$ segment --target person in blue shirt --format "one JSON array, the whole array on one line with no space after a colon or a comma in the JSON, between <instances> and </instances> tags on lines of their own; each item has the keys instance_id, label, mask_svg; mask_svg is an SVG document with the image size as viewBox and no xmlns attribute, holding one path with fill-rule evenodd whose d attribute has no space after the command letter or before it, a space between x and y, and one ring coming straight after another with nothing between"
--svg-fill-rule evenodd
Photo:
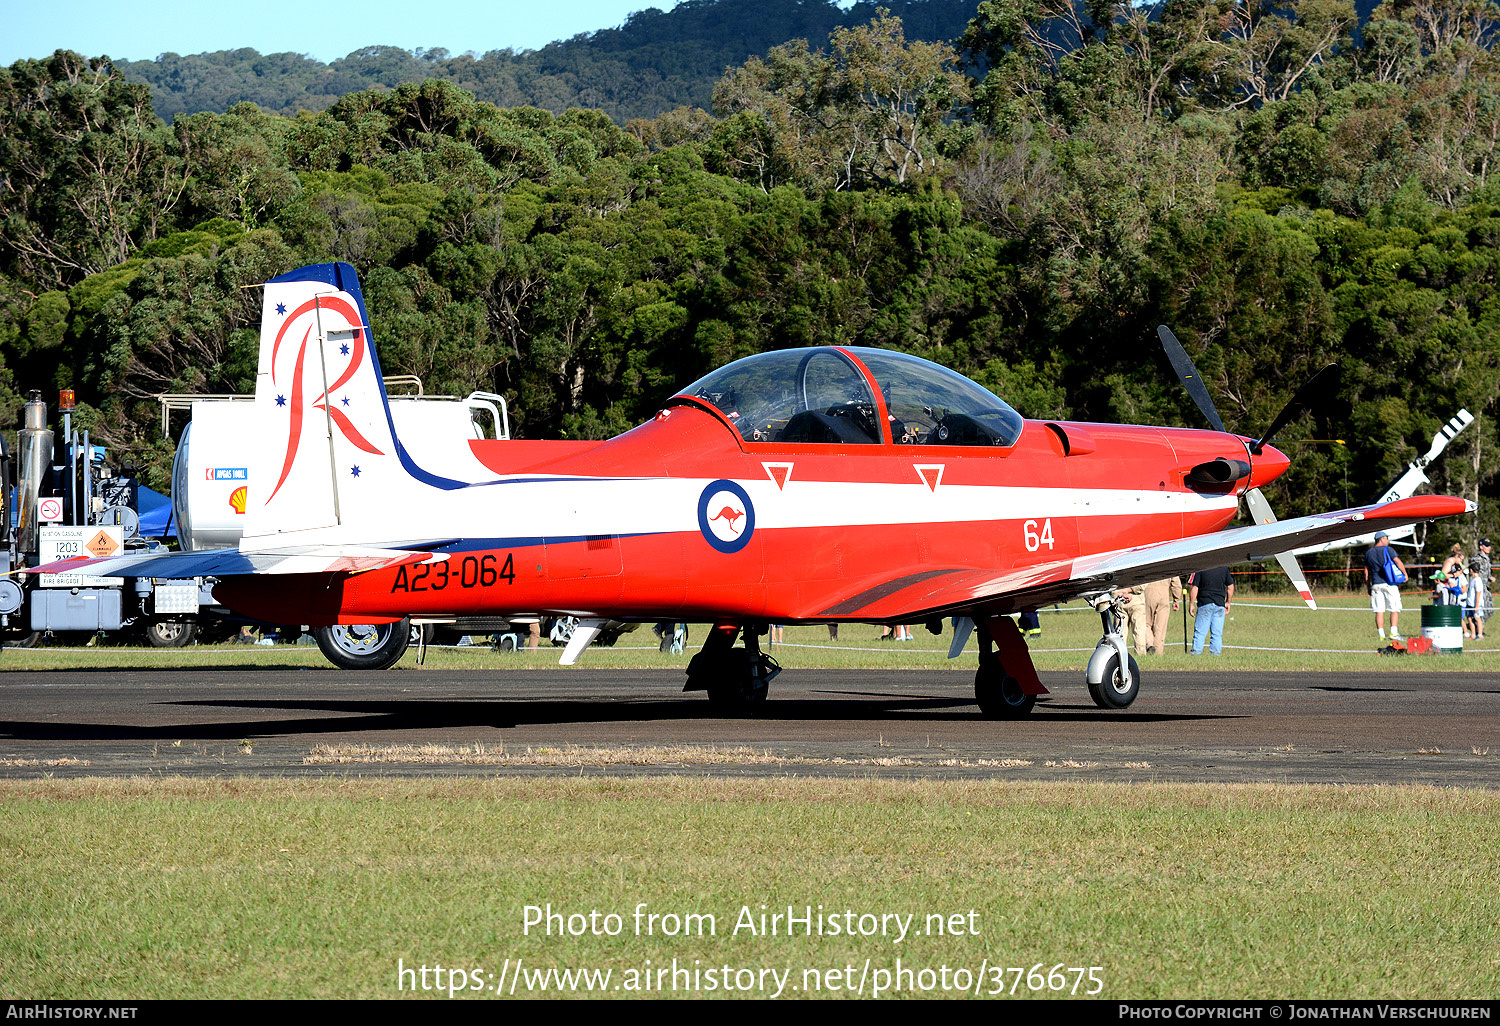
<instances>
[{"instance_id":1,"label":"person in blue shirt","mask_svg":"<svg viewBox=\"0 0 1500 1026\"><path fill-rule=\"evenodd\" d=\"M1383 639L1387 637L1384 620L1386 611L1390 613L1391 623L1389 639L1399 640L1398 620L1402 605L1398 584L1406 579L1404 564L1389 547L1389 537L1385 531L1375 534L1375 544L1365 553L1365 579L1371 598L1371 608L1375 615L1378 636ZM1391 579L1399 575L1399 580Z\"/></svg>"}]
</instances>

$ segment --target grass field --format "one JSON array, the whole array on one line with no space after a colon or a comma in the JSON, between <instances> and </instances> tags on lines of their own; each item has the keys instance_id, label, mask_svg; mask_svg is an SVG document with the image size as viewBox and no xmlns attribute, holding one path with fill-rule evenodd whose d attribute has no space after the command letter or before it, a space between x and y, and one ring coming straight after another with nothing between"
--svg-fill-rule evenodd
<instances>
[{"instance_id":1,"label":"grass field","mask_svg":"<svg viewBox=\"0 0 1500 1026\"><path fill-rule=\"evenodd\" d=\"M1494 925L1500 916L1500 794L1407 788L1043 785L956 782L676 779L615 780L0 782L0 996L8 998L397 997L397 963L478 970L457 983L495 987L490 976L515 967L611 969L610 995L650 965L776 969L789 997L881 982L893 986L895 965L934 971L903 982L936 997L941 966L987 995L996 985L992 967L1054 968L1096 967L1104 998L1493 997L1500 982ZM734 929L743 906L758 918L762 906L837 913L914 915L909 936L827 936L761 936ZM619 936L524 936L524 907L550 903L555 911L621 915ZM636 935L632 913L641 902L649 912L713 914L713 936ZM956 934L920 935L936 915ZM1006 994L1018 976L1000 973Z\"/></svg>"},{"instance_id":2,"label":"grass field","mask_svg":"<svg viewBox=\"0 0 1500 1026\"><path fill-rule=\"evenodd\" d=\"M607 996L629 996L647 980L681 996L724 996L719 969L731 969L735 993L753 996L857 993L939 996L968 992L1042 997L1048 979L1087 992L1093 967L1104 998L1491 998L1499 985L1500 792L1390 787L1054 784L818 779L816 766L788 766L784 777L263 781L259 780L0 780L0 998L395 997L461 986L458 998L544 996L560 984L535 972L587 969ZM1378 657L1370 612L1355 596L1325 600L1317 613L1285 601L1248 598L1233 608L1223 657L1190 659L1180 649L1142 661L1146 670L1203 668L1361 671L1500 670L1500 644L1470 642L1463 657ZM221 646L162 651L111 647L5 650L0 669L329 665L315 646ZM913 643L878 642L878 627L844 626L833 645L823 627L788 628L778 656L786 667L946 668L946 641L917 626ZM759 936L734 929L742 907L757 917L787 908L907 917L914 932L940 920L958 933L892 936ZM1031 646L1040 669L1077 671L1099 637L1098 616L1076 608L1043 612L1044 635ZM551 903L555 911L620 915L618 936L524 935L525 906ZM474 648L429 650L426 667L453 670L556 667L559 649L517 654ZM658 654L646 629L585 654L578 667L682 667L688 657ZM637 936L632 913L643 902L649 912L713 915L713 936ZM398 983L397 963L445 970Z\"/></svg>"},{"instance_id":3,"label":"grass field","mask_svg":"<svg viewBox=\"0 0 1500 1026\"><path fill-rule=\"evenodd\" d=\"M1143 660L1143 669L1222 669L1358 671L1415 670L1500 671L1500 639L1466 642L1464 656L1385 657L1375 654L1380 644L1364 596L1334 596L1320 599L1320 609L1311 611L1296 599L1248 598L1235 603L1225 629L1225 652L1219 657L1191 657L1182 650L1182 613L1172 617L1169 652ZM205 666L238 667L273 666L332 667L314 645L247 646L226 644L174 650L158 650L101 645L85 648L6 649L0 656L0 669L24 669ZM831 642L824 626L786 628L786 645L773 653L785 667L936 669L973 664L974 640L960 662L950 663L946 657L952 629L945 623L945 634L933 637L922 625L913 625L914 642L880 641L878 626L843 624L837 642ZM1081 603L1041 611L1043 635L1031 643L1034 661L1040 670L1079 670L1101 635L1100 618ZM704 627L694 625L685 655L660 655L648 626L623 636L615 647L594 646L581 657L576 668L682 667L703 640ZM560 650L545 644L540 652L496 652L486 646L461 649L431 647L424 665L439 670L557 667ZM1402 621L1407 634L1420 634L1420 611L1412 595ZM418 667L415 649L405 656L397 668Z\"/></svg>"}]
</instances>

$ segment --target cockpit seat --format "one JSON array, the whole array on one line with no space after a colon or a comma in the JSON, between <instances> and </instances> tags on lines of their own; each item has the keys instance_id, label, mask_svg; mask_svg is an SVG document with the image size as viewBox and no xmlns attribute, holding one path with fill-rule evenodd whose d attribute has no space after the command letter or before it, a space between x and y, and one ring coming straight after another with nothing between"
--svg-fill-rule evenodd
<instances>
[{"instance_id":1,"label":"cockpit seat","mask_svg":"<svg viewBox=\"0 0 1500 1026\"><path fill-rule=\"evenodd\" d=\"M848 416L832 416L826 413L813 411L804 411L793 416L777 438L778 442L809 443L876 444L877 440L861 425L860 418Z\"/></svg>"}]
</instances>

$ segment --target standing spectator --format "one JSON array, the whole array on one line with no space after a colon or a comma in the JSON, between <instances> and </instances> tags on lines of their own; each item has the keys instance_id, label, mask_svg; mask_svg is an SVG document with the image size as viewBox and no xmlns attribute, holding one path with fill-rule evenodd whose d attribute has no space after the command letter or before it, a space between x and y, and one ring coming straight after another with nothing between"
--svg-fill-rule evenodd
<instances>
[{"instance_id":1,"label":"standing spectator","mask_svg":"<svg viewBox=\"0 0 1500 1026\"><path fill-rule=\"evenodd\" d=\"M1482 562L1480 556L1475 556L1471 562L1468 582L1463 601L1463 624L1465 638L1482 639L1484 622L1481 613L1487 588L1482 573Z\"/></svg>"},{"instance_id":2,"label":"standing spectator","mask_svg":"<svg viewBox=\"0 0 1500 1026\"><path fill-rule=\"evenodd\" d=\"M1375 543L1365 554L1365 579L1371 599L1371 608L1375 615L1378 636L1383 639L1387 638L1384 623L1385 613L1390 611L1391 619L1390 641L1400 640L1398 624L1399 614L1402 609L1399 585L1407 580L1404 564L1390 547L1388 534L1382 531L1375 534Z\"/></svg>"},{"instance_id":3,"label":"standing spectator","mask_svg":"<svg viewBox=\"0 0 1500 1026\"><path fill-rule=\"evenodd\" d=\"M1456 571L1462 571L1466 563L1462 548L1459 544L1453 544L1450 549L1450 553L1441 566L1441 572L1446 576L1450 576Z\"/></svg>"},{"instance_id":4,"label":"standing spectator","mask_svg":"<svg viewBox=\"0 0 1500 1026\"><path fill-rule=\"evenodd\" d=\"M1184 588L1179 577L1168 578L1145 585L1144 593L1151 641L1147 648L1147 654L1161 654L1165 651L1167 631L1171 612L1179 610Z\"/></svg>"},{"instance_id":5,"label":"standing spectator","mask_svg":"<svg viewBox=\"0 0 1500 1026\"><path fill-rule=\"evenodd\" d=\"M1466 562L1460 545L1455 544L1450 547L1450 553L1434 576L1436 592L1435 604L1463 605L1467 586Z\"/></svg>"},{"instance_id":6,"label":"standing spectator","mask_svg":"<svg viewBox=\"0 0 1500 1026\"><path fill-rule=\"evenodd\" d=\"M1147 652L1150 635L1148 623L1146 601L1143 587L1133 587L1118 590L1117 596L1127 600L1122 610L1129 626L1133 651L1139 656L1144 656Z\"/></svg>"},{"instance_id":7,"label":"standing spectator","mask_svg":"<svg viewBox=\"0 0 1500 1026\"><path fill-rule=\"evenodd\" d=\"M1482 599L1479 605L1477 614L1481 620L1486 621L1493 612L1492 591L1492 585L1494 581L1490 542L1489 538L1483 538L1479 543L1479 550L1475 558L1481 563L1478 570L1482 583Z\"/></svg>"},{"instance_id":8,"label":"standing spectator","mask_svg":"<svg viewBox=\"0 0 1500 1026\"><path fill-rule=\"evenodd\" d=\"M1208 640L1210 654L1221 655L1224 620L1232 604L1234 587L1227 565L1193 573L1189 583L1189 614L1194 616L1194 637L1190 654L1197 656L1202 654L1205 639Z\"/></svg>"},{"instance_id":9,"label":"standing spectator","mask_svg":"<svg viewBox=\"0 0 1500 1026\"><path fill-rule=\"evenodd\" d=\"M1445 604L1461 606L1465 604L1469 583L1469 575L1465 566L1461 563L1449 572L1447 578L1447 594L1445 598Z\"/></svg>"},{"instance_id":10,"label":"standing spectator","mask_svg":"<svg viewBox=\"0 0 1500 1026\"><path fill-rule=\"evenodd\" d=\"M1035 638L1041 635L1039 615L1035 610L1021 611L1018 622L1018 627L1025 638Z\"/></svg>"}]
</instances>

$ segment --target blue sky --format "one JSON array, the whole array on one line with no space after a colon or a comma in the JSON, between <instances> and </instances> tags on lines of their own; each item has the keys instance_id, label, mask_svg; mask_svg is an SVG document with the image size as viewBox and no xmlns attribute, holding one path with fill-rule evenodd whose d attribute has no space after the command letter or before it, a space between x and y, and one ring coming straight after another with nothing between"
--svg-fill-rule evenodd
<instances>
[{"instance_id":1,"label":"blue sky","mask_svg":"<svg viewBox=\"0 0 1500 1026\"><path fill-rule=\"evenodd\" d=\"M263 53L293 51L327 62L370 44L447 49L455 54L507 48L531 49L583 32L618 26L633 11L654 7L669 11L678 0L420 0L416 3L375 0L323 5L287 0L259 0L251 5L120 0L63 0L55 6L36 0L0 0L0 65L51 54L55 49L71 49L90 57L105 54L120 60L153 59L162 52L195 53L249 46Z\"/></svg>"}]
</instances>

